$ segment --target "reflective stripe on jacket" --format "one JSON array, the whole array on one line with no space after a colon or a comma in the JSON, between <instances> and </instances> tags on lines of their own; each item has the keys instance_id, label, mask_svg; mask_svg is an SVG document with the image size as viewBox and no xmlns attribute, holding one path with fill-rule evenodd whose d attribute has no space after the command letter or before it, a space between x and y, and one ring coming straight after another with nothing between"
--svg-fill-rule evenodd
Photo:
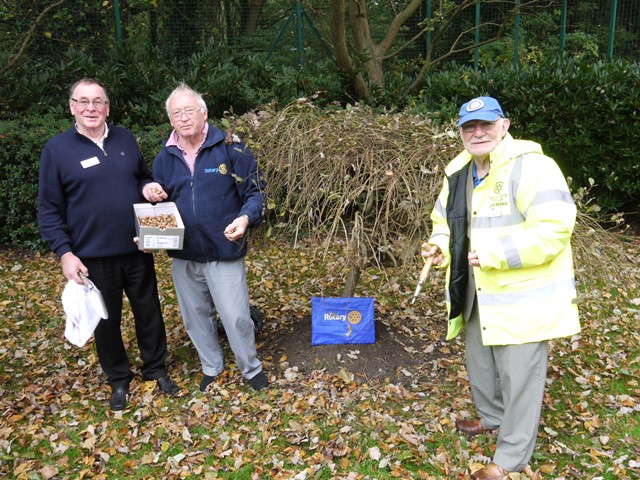
<instances>
[{"instance_id":1,"label":"reflective stripe on jacket","mask_svg":"<svg viewBox=\"0 0 640 480\"><path fill-rule=\"evenodd\" d=\"M576 208L563 175L555 162L544 154L537 143L514 139L508 134L490 156L491 165L489 175L472 193L470 235L467 243L466 179L471 161L470 153L464 151L446 167L444 184L432 213L433 233L428 243L438 245L446 260L442 266L447 268L447 305L450 323L449 339L461 323L467 282L468 251L477 252L481 267L474 267L474 273L483 341L484 345L503 345L528 343L571 335L580 332L570 238L575 224Z\"/></svg>"}]
</instances>

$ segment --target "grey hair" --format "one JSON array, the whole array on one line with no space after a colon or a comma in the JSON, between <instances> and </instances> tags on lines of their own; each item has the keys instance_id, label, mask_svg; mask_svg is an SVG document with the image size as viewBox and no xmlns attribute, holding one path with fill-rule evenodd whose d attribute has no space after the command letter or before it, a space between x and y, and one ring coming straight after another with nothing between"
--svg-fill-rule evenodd
<instances>
[{"instance_id":1,"label":"grey hair","mask_svg":"<svg viewBox=\"0 0 640 480\"><path fill-rule=\"evenodd\" d=\"M207 107L202 95L191 88L182 81L170 94L167 99L165 105L166 111L168 116L170 116L170 103L175 95L182 93L187 93L192 95L195 99L201 109L206 113L207 111Z\"/></svg>"},{"instance_id":2,"label":"grey hair","mask_svg":"<svg viewBox=\"0 0 640 480\"><path fill-rule=\"evenodd\" d=\"M96 85L100 87L103 91L105 99L108 103L109 99L107 90L103 84L97 80L93 78L86 77L77 81L70 87L69 92L69 98L72 99L75 89L80 85Z\"/></svg>"}]
</instances>

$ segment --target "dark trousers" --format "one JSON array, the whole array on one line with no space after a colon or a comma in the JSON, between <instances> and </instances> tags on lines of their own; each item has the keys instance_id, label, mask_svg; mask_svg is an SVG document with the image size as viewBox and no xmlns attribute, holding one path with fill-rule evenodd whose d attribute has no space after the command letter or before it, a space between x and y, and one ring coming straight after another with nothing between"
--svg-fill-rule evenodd
<instances>
[{"instance_id":1,"label":"dark trousers","mask_svg":"<svg viewBox=\"0 0 640 480\"><path fill-rule=\"evenodd\" d=\"M121 330L123 290L129 300L134 317L137 341L143 362L141 372L144 380L152 380L166 375L165 359L167 350L166 332L158 295L153 255L137 252L133 254L113 257L81 259L89 271L89 276L103 295L109 318L100 321L94 333L97 354L102 368L108 378L108 382L111 387L123 385L128 386L134 375L131 370L128 356L123 343Z\"/></svg>"}]
</instances>

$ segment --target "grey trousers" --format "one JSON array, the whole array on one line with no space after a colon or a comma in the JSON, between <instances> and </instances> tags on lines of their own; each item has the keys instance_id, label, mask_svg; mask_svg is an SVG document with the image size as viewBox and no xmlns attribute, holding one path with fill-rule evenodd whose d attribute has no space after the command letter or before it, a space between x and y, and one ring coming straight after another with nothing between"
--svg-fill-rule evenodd
<instances>
[{"instance_id":1,"label":"grey trousers","mask_svg":"<svg viewBox=\"0 0 640 480\"><path fill-rule=\"evenodd\" d=\"M230 346L234 354L239 370L245 378L250 379L262 370L261 362L257 357L253 322L250 315L249 298L244 261L243 257L237 260L203 263L174 259L172 265L172 274L180 308L186 330L198 353L204 374L217 377L224 369L224 355L219 343L215 315L216 309L224 327Z\"/></svg>"},{"instance_id":2,"label":"grey trousers","mask_svg":"<svg viewBox=\"0 0 640 480\"><path fill-rule=\"evenodd\" d=\"M517 345L493 346L483 346L477 306L474 305L470 318L466 325L466 364L474 402L480 417L481 424L486 428L499 428L495 454L493 461L504 469L519 473L528 463L534 451L541 413L546 377L548 354L548 341Z\"/></svg>"}]
</instances>

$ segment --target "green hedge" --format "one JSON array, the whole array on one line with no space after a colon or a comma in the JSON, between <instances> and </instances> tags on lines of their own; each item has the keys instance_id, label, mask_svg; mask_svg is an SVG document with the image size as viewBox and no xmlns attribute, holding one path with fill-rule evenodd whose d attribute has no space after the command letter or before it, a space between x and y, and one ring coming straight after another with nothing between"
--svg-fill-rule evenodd
<instances>
[{"instance_id":1,"label":"green hedge","mask_svg":"<svg viewBox=\"0 0 640 480\"><path fill-rule=\"evenodd\" d=\"M534 140L542 144L544 151L558 161L566 175L574 178L574 187L590 185L590 177L595 181L594 192L600 205L611 211L637 211L640 194L640 163L636 158L637 147L640 143L640 64L617 61L590 63L562 58L556 58L519 69L494 69L481 72L454 66L429 76L417 96L405 98L399 97L401 80L390 81L386 97L389 104L438 122L451 124L461 104L476 95L492 95L499 99L512 123L511 131L515 137ZM52 85L67 85L78 76L96 74L83 68L91 61L77 52L73 58L65 54L56 68L39 71L32 79L23 78L20 88L4 82L0 87L0 96L13 106L0 123L0 244L13 244L33 248L42 246L36 224L37 184L39 155L45 141L71 125L64 89ZM246 69L230 68L228 57L221 68L208 67L209 58L190 59L192 70L199 64L200 74L192 73L184 80L198 82L195 87L210 94L206 100L214 104L209 118L220 118L228 103L237 101L244 108L256 107L274 98L284 104L294 99L298 88L320 89L324 85L333 85L318 102L320 106L339 96L339 81L333 82L331 73L325 73L312 80L309 72L293 71L284 76L252 64ZM146 158L151 162L170 130L162 107L167 87L173 84L172 78L160 78L172 69L163 64L155 71L145 67L137 51L124 51L120 66L108 66L99 70L115 96L111 120L130 127L138 139ZM125 75L126 66L136 59L138 63ZM264 152L261 162L277 161ZM48 88L53 96L44 98ZM271 97L279 89L280 95ZM287 78L297 78L288 83Z\"/></svg>"},{"instance_id":2,"label":"green hedge","mask_svg":"<svg viewBox=\"0 0 640 480\"><path fill-rule=\"evenodd\" d=\"M539 142L547 154L557 160L566 175L572 177L576 185L588 187L590 177L596 182L592 190L601 206L609 210L637 211L640 194L640 163L637 159L637 150L640 143L640 64L619 61L590 63L562 57L546 59L542 64L526 66L519 69L495 69L479 72L466 68L452 67L427 79L420 95L410 99L410 108L436 119L456 119L458 106L474 96L490 95L499 99L506 115L511 119L511 131L514 136Z\"/></svg>"},{"instance_id":3,"label":"green hedge","mask_svg":"<svg viewBox=\"0 0 640 480\"><path fill-rule=\"evenodd\" d=\"M594 179L596 186L594 190L601 205L610 209L637 209L640 192L640 165L637 154L640 143L640 63L630 64L619 62L600 62L589 64L566 60L561 62L553 63L543 70L531 68L523 70L520 74L521 83L513 85L512 91L507 97L519 132L542 143L546 151L557 160L579 185L586 186L590 177Z\"/></svg>"},{"instance_id":4,"label":"green hedge","mask_svg":"<svg viewBox=\"0 0 640 480\"><path fill-rule=\"evenodd\" d=\"M235 51L228 47L212 45L204 51L179 59L163 57L159 50L127 42L115 48L108 61L97 62L90 54L71 48L60 53L59 59L55 64L21 63L5 75L0 82L0 115L5 117L52 113L68 116L68 88L81 77L92 77L98 79L108 88L111 104L111 121L126 126L159 125L167 120L164 106L167 95L182 81L203 94L212 118L222 117L226 110L241 114L259 105L268 103L275 99L284 104L301 96L310 96L321 92L320 99L326 103L349 100L342 90L343 81L330 61L309 62L304 69L282 65L265 64L263 55Z\"/></svg>"},{"instance_id":5,"label":"green hedge","mask_svg":"<svg viewBox=\"0 0 640 480\"><path fill-rule=\"evenodd\" d=\"M37 193L39 170L39 158L44 142L49 138L65 130L70 124L69 120L56 117L52 115L28 116L20 120L0 121L0 244L13 244L35 249L43 246L37 227Z\"/></svg>"}]
</instances>

